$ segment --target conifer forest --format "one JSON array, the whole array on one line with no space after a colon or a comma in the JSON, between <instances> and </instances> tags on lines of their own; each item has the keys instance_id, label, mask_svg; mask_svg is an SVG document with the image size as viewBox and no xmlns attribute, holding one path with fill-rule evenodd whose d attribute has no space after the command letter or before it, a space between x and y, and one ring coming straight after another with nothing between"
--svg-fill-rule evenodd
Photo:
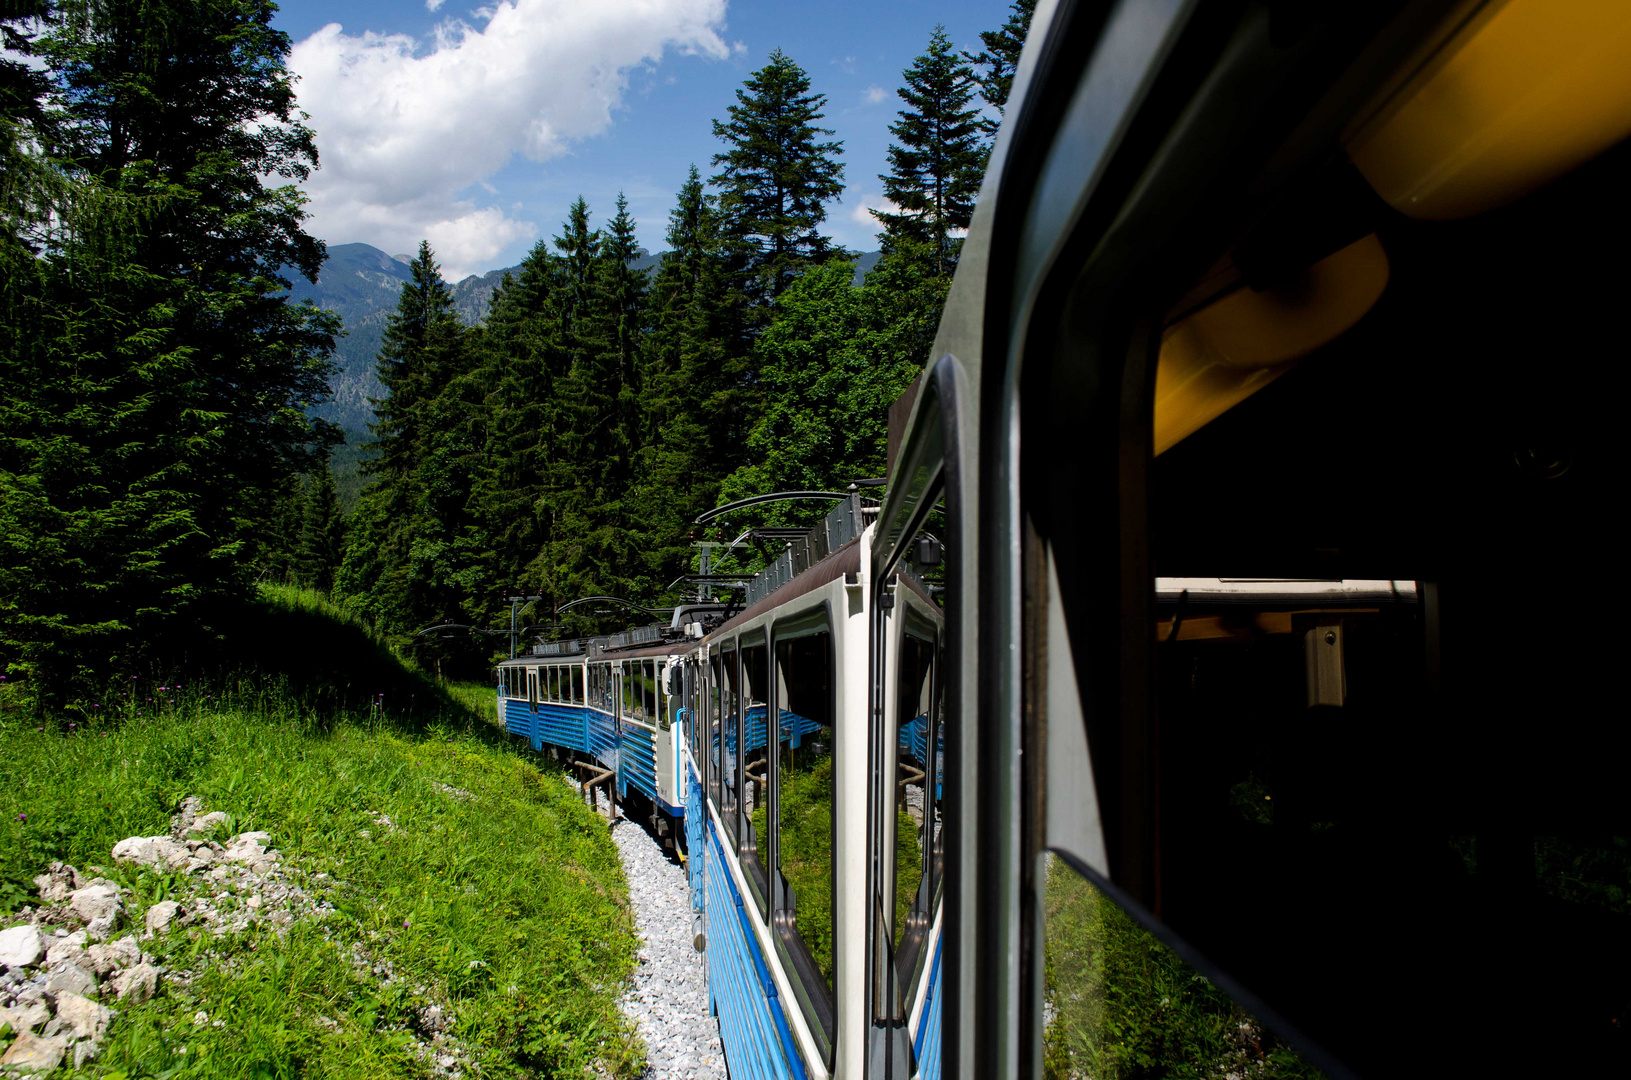
<instances>
[{"instance_id":1,"label":"conifer forest","mask_svg":"<svg viewBox=\"0 0 1631 1080\"><path fill-rule=\"evenodd\" d=\"M339 316L289 296L290 283L322 273L326 246L307 231L302 181L318 168L315 134L296 104L287 35L274 28L271 0L115 2L7 0L0 6L0 293L0 671L50 697L87 671L149 664L220 640L258 584L315 587L425 663L477 678L506 643L502 636L415 634L433 624L507 629L506 588L544 597L521 615L535 634L571 636L650 620L633 610L557 608L597 594L652 608L674 603L697 558L695 516L731 499L788 489L831 489L883 474L887 411L925 363L1034 2L996 11L978 52L959 51L939 27L900 77L884 190L892 208L876 212L881 258L864 278L823 227L845 181L844 147L823 124L828 105L818 81L779 49L718 108L712 145L702 145L668 215L665 252L645 270L627 202L593 208L580 198L498 289L479 324L461 321L431 245L421 242L378 352L372 436L359 453L314 412L329 396ZM340 448L363 461L360 497L337 498L335 461ZM810 523L824 507L794 502L763 511L768 524ZM738 549L728 570L754 570L764 554Z\"/></svg>"}]
</instances>

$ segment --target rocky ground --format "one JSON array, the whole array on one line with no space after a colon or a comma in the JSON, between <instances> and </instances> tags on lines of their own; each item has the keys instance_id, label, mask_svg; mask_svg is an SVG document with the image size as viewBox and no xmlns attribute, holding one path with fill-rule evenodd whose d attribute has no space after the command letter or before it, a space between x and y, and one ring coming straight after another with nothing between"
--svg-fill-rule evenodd
<instances>
[{"instance_id":1,"label":"rocky ground","mask_svg":"<svg viewBox=\"0 0 1631 1080\"><path fill-rule=\"evenodd\" d=\"M11 1043L0 1058L0 1075L18 1076L47 1073L65 1064L77 1069L96 1058L121 1005L134 1005L168 992L186 992L198 972L167 970L141 947L160 935L177 932L225 937L264 923L280 934L299 919L323 920L334 912L325 896L338 886L325 873L309 874L286 863L264 831L224 836L225 812L204 813L200 799L184 800L168 835L126 838L109 853L116 864L173 878L175 898L149 904L138 916L127 907L131 892L91 865L86 872L57 861L34 880L41 903L14 913L0 932L0 1044ZM449 1034L450 1016L434 1002L419 1011L412 1036L417 1054L435 1074L460 1077L465 1053ZM363 944L352 947L353 964L387 986L395 976L389 964L376 964ZM192 1024L220 1023L201 1010L192 1016ZM219 958L213 952L203 953L209 963Z\"/></svg>"},{"instance_id":2,"label":"rocky ground","mask_svg":"<svg viewBox=\"0 0 1631 1080\"><path fill-rule=\"evenodd\" d=\"M612 837L621 857L640 941L638 965L619 1007L635 1023L648 1050L645 1080L726 1080L728 1074L716 1017L709 1014L705 961L692 945L696 935L685 867L666 853L659 839L638 822L621 817L611 824ZM609 812L603 792L597 792L597 804Z\"/></svg>"}]
</instances>

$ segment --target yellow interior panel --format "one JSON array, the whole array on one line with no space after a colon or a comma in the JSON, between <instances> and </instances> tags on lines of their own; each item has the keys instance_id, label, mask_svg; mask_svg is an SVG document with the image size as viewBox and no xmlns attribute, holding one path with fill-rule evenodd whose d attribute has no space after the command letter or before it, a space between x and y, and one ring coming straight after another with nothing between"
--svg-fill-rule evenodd
<instances>
[{"instance_id":1,"label":"yellow interior panel","mask_svg":"<svg viewBox=\"0 0 1631 1080\"><path fill-rule=\"evenodd\" d=\"M1297 360L1351 328L1375 303L1387 285L1389 270L1388 258L1376 234L1371 234L1306 269L1293 282L1260 291L1242 287L1170 326L1163 337L1156 378L1154 426L1155 454L1160 454L1274 380Z\"/></svg>"},{"instance_id":2,"label":"yellow interior panel","mask_svg":"<svg viewBox=\"0 0 1631 1080\"><path fill-rule=\"evenodd\" d=\"M1493 0L1477 11L1437 54L1345 140L1351 158L1379 195L1397 210L1420 220L1457 220L1505 205L1553 180L1631 135L1631 0Z\"/></svg>"}]
</instances>

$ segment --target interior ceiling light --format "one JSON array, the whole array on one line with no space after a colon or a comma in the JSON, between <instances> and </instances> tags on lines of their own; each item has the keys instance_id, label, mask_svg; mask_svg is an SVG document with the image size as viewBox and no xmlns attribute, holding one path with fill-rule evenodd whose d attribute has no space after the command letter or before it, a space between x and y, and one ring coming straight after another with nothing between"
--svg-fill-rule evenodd
<instances>
[{"instance_id":1,"label":"interior ceiling light","mask_svg":"<svg viewBox=\"0 0 1631 1080\"><path fill-rule=\"evenodd\" d=\"M1456 220L1503 206L1552 181L1631 135L1631 3L1623 0L1494 0L1457 11L1458 26L1440 48L1425 56L1344 137L1349 156L1378 194L1399 212L1423 220Z\"/></svg>"}]
</instances>

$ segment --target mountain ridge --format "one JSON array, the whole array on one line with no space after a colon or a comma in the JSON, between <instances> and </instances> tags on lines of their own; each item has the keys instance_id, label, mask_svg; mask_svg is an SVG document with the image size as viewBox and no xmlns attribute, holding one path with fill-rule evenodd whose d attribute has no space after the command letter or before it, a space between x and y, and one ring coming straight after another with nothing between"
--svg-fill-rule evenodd
<instances>
[{"instance_id":1,"label":"mountain ridge","mask_svg":"<svg viewBox=\"0 0 1631 1080\"><path fill-rule=\"evenodd\" d=\"M297 303L309 300L342 316L345 333L337 342L334 357L338 369L331 379L333 398L312 412L341 426L350 444L368 441L374 411L369 399L382 397L385 391L376 374L376 362L385 327L398 302L402 285L412 279L406 256L394 256L365 243L330 244L327 259L315 284L288 268L285 275L291 280L290 299ZM485 318L493 296L506 274L518 274L520 265L467 276L450 286L456 311L467 325L477 325ZM643 250L631 267L652 274L666 253L652 254ZM880 257L878 252L862 254L856 264L855 283L859 285Z\"/></svg>"}]
</instances>

